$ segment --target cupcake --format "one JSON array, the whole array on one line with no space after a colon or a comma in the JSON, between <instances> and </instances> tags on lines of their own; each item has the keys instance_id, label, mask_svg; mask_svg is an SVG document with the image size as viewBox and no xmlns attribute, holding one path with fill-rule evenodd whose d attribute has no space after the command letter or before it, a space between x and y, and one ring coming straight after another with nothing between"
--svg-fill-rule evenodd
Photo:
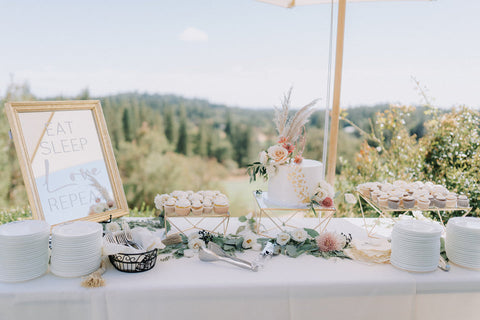
<instances>
[{"instance_id":1,"label":"cupcake","mask_svg":"<svg viewBox=\"0 0 480 320\"><path fill-rule=\"evenodd\" d=\"M203 213L208 214L212 212L213 210L213 202L210 198L206 198L203 203Z\"/></svg>"},{"instance_id":2,"label":"cupcake","mask_svg":"<svg viewBox=\"0 0 480 320\"><path fill-rule=\"evenodd\" d=\"M457 203L458 207L469 207L469 200L467 196L465 195L461 195L459 196L458 197L458 201Z\"/></svg>"},{"instance_id":3,"label":"cupcake","mask_svg":"<svg viewBox=\"0 0 480 320\"><path fill-rule=\"evenodd\" d=\"M446 206L446 200L445 196L441 195L437 195L435 198L435 205L439 208L445 208Z\"/></svg>"},{"instance_id":4,"label":"cupcake","mask_svg":"<svg viewBox=\"0 0 480 320\"><path fill-rule=\"evenodd\" d=\"M177 200L175 206L175 213L179 216L186 216L190 213L191 207L191 203L188 199L184 198L180 198L182 199Z\"/></svg>"},{"instance_id":5,"label":"cupcake","mask_svg":"<svg viewBox=\"0 0 480 320\"><path fill-rule=\"evenodd\" d=\"M171 214L175 212L175 208L176 200L174 197L171 197L165 202L164 207L165 214Z\"/></svg>"},{"instance_id":6,"label":"cupcake","mask_svg":"<svg viewBox=\"0 0 480 320\"><path fill-rule=\"evenodd\" d=\"M203 200L203 195L202 195L198 193L195 193L188 197L192 202L193 204L194 201L198 201L202 202Z\"/></svg>"},{"instance_id":7,"label":"cupcake","mask_svg":"<svg viewBox=\"0 0 480 320\"><path fill-rule=\"evenodd\" d=\"M378 196L382 195L381 194L381 191L377 190L376 190L372 192L371 193L371 197L372 201L376 203L377 201L378 203Z\"/></svg>"},{"instance_id":8,"label":"cupcake","mask_svg":"<svg viewBox=\"0 0 480 320\"><path fill-rule=\"evenodd\" d=\"M430 205L430 198L429 200L426 196L422 196L417 199L417 205L420 209L424 210L429 209Z\"/></svg>"},{"instance_id":9,"label":"cupcake","mask_svg":"<svg viewBox=\"0 0 480 320\"><path fill-rule=\"evenodd\" d=\"M201 215L203 212L204 207L202 203L198 200L193 200L192 203L191 208L193 216L194 215Z\"/></svg>"},{"instance_id":10,"label":"cupcake","mask_svg":"<svg viewBox=\"0 0 480 320\"><path fill-rule=\"evenodd\" d=\"M360 186L359 184L358 190L361 194L367 198L370 198L370 189L368 185L366 184L361 184Z\"/></svg>"},{"instance_id":11,"label":"cupcake","mask_svg":"<svg viewBox=\"0 0 480 320\"><path fill-rule=\"evenodd\" d=\"M389 196L387 203L389 208L392 209L398 209L400 204L400 199L398 197L392 196L390 198Z\"/></svg>"},{"instance_id":12,"label":"cupcake","mask_svg":"<svg viewBox=\"0 0 480 320\"><path fill-rule=\"evenodd\" d=\"M415 205L415 198L414 198L411 196L407 196L403 198L403 207L406 209L410 209L414 207Z\"/></svg>"},{"instance_id":13,"label":"cupcake","mask_svg":"<svg viewBox=\"0 0 480 320\"><path fill-rule=\"evenodd\" d=\"M224 214L228 213L229 208L229 204L228 199L227 199L223 197L216 197L214 202L214 206L213 208L215 213L218 214Z\"/></svg>"},{"instance_id":14,"label":"cupcake","mask_svg":"<svg viewBox=\"0 0 480 320\"><path fill-rule=\"evenodd\" d=\"M436 206L436 201L434 196L432 195L428 195L427 197L429 200L430 201L429 206L432 207Z\"/></svg>"},{"instance_id":15,"label":"cupcake","mask_svg":"<svg viewBox=\"0 0 480 320\"><path fill-rule=\"evenodd\" d=\"M378 200L378 202L379 206L383 207L387 207L388 205L388 199L389 197L385 194L383 195L382 195L377 198Z\"/></svg>"},{"instance_id":16,"label":"cupcake","mask_svg":"<svg viewBox=\"0 0 480 320\"><path fill-rule=\"evenodd\" d=\"M187 194L183 191L176 190L171 193L171 196L175 197L177 199L186 198L187 196Z\"/></svg>"},{"instance_id":17,"label":"cupcake","mask_svg":"<svg viewBox=\"0 0 480 320\"><path fill-rule=\"evenodd\" d=\"M446 207L451 208L455 208L457 205L457 196L455 194L451 194L451 193L446 196Z\"/></svg>"}]
</instances>

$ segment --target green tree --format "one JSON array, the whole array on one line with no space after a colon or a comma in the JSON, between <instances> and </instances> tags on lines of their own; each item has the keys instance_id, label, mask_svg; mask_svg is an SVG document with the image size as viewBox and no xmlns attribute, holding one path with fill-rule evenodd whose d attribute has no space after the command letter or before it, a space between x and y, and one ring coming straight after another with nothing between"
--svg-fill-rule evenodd
<instances>
[{"instance_id":1,"label":"green tree","mask_svg":"<svg viewBox=\"0 0 480 320\"><path fill-rule=\"evenodd\" d=\"M132 141L131 126L130 112L129 111L126 107L123 111L122 120L122 124L125 141L130 142Z\"/></svg>"},{"instance_id":2,"label":"green tree","mask_svg":"<svg viewBox=\"0 0 480 320\"><path fill-rule=\"evenodd\" d=\"M176 151L178 153L185 155L188 153L188 141L187 122L185 110L183 107L181 110L179 122L179 127L177 144Z\"/></svg>"},{"instance_id":3,"label":"green tree","mask_svg":"<svg viewBox=\"0 0 480 320\"><path fill-rule=\"evenodd\" d=\"M194 149L194 153L201 156L201 157L205 157L208 155L207 144L207 139L206 126L204 120L202 120L199 126L198 131L196 138L196 143Z\"/></svg>"},{"instance_id":4,"label":"green tree","mask_svg":"<svg viewBox=\"0 0 480 320\"><path fill-rule=\"evenodd\" d=\"M175 121L173 112L171 108L168 108L165 113L164 120L164 132L167 139L170 143L174 143L174 132L175 130L174 125Z\"/></svg>"}]
</instances>

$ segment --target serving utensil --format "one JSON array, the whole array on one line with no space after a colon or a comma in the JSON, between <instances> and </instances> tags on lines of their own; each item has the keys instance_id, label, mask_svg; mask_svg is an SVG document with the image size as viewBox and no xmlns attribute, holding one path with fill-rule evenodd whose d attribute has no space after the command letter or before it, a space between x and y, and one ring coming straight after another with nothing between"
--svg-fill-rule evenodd
<instances>
[{"instance_id":1,"label":"serving utensil","mask_svg":"<svg viewBox=\"0 0 480 320\"><path fill-rule=\"evenodd\" d=\"M212 242L208 244L209 248L199 247L199 259L203 261L209 262L216 261L223 261L242 268L256 272L258 269L258 265L255 265L250 262L234 257L229 256L219 247L212 246ZM213 250L210 248L214 248Z\"/></svg>"}]
</instances>

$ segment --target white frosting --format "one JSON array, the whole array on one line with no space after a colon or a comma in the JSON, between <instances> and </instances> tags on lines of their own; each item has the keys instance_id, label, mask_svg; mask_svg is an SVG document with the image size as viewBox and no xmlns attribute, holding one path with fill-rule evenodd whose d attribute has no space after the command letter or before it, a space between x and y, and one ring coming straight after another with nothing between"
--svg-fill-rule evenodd
<instances>
[{"instance_id":1,"label":"white frosting","mask_svg":"<svg viewBox=\"0 0 480 320\"><path fill-rule=\"evenodd\" d=\"M319 183L322 179L323 171L323 164L319 161L304 159L301 164L288 164L278 166L278 169L273 176L269 176L268 185L268 198L264 199L271 205L285 207L306 207L309 203L311 198L314 194Z\"/></svg>"}]
</instances>

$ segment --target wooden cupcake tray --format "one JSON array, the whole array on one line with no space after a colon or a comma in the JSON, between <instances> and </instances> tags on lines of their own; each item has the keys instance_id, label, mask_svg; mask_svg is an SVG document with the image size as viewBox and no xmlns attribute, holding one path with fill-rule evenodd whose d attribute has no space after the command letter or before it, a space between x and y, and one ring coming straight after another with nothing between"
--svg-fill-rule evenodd
<instances>
[{"instance_id":1,"label":"wooden cupcake tray","mask_svg":"<svg viewBox=\"0 0 480 320\"><path fill-rule=\"evenodd\" d=\"M377 212L379 215L377 219L383 218L390 219L394 222L398 220L390 214L393 212L399 212L405 214L411 212L413 216L413 211L426 212L435 212L437 215L443 227L446 228L442 218L441 212L463 211L464 213L462 216L468 215L472 209L472 207L447 207L443 208L435 207L430 207L426 209L421 209L416 206L407 209L401 207L394 209L387 207L380 206L368 198L358 191L355 191L357 198L362 213L362 217L364 222L364 226L368 236L375 238L374 231L376 224L369 228L367 225L361 199L362 200Z\"/></svg>"}]
</instances>

